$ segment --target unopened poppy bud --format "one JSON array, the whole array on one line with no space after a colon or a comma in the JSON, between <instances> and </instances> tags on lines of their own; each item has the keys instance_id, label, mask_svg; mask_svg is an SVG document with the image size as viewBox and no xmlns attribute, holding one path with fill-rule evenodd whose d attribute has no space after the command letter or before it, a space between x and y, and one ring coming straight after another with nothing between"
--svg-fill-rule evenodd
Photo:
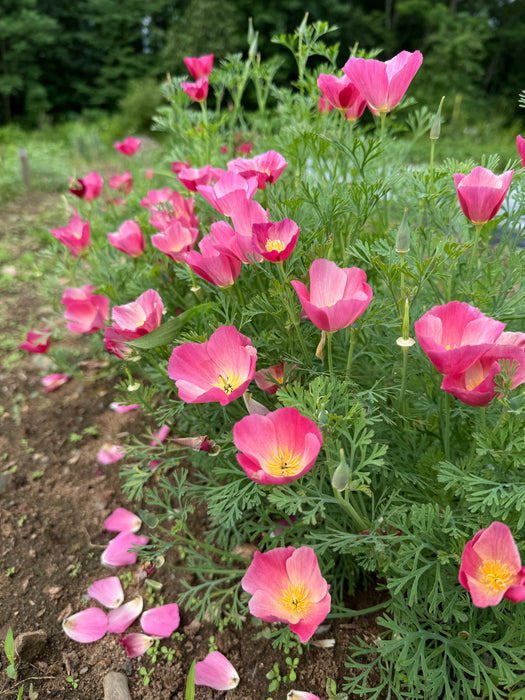
<instances>
[{"instance_id":1,"label":"unopened poppy bud","mask_svg":"<svg viewBox=\"0 0 525 700\"><path fill-rule=\"evenodd\" d=\"M340 452L340 461L334 472L332 479L332 487L338 491L343 491L347 487L350 477L349 468L345 458L344 450L341 447Z\"/></svg>"},{"instance_id":2,"label":"unopened poppy bud","mask_svg":"<svg viewBox=\"0 0 525 700\"><path fill-rule=\"evenodd\" d=\"M410 231L409 226L407 220L407 212L408 208L405 208L402 220L398 229L396 240L396 252L401 255L405 254L409 251L410 247Z\"/></svg>"},{"instance_id":3,"label":"unopened poppy bud","mask_svg":"<svg viewBox=\"0 0 525 700\"><path fill-rule=\"evenodd\" d=\"M444 95L441 99L438 110L433 119L430 131L429 139L433 140L437 140L440 136L441 124L441 115L442 105L445 98Z\"/></svg>"}]
</instances>

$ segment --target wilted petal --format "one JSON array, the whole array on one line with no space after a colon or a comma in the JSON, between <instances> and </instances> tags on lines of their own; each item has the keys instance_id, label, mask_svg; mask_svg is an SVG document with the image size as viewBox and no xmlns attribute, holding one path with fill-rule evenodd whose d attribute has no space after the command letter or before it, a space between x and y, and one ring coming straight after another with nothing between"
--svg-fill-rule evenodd
<instances>
[{"instance_id":1,"label":"wilted petal","mask_svg":"<svg viewBox=\"0 0 525 700\"><path fill-rule=\"evenodd\" d=\"M138 532L141 526L142 522L140 518L129 510L119 507L113 511L113 513L105 520L104 525L106 530L118 532Z\"/></svg>"},{"instance_id":2,"label":"wilted petal","mask_svg":"<svg viewBox=\"0 0 525 700\"><path fill-rule=\"evenodd\" d=\"M108 443L105 443L102 449L98 452L97 459L98 462L105 465L114 463L122 459L125 455L125 447L117 445L113 445Z\"/></svg>"},{"instance_id":3,"label":"wilted petal","mask_svg":"<svg viewBox=\"0 0 525 700\"><path fill-rule=\"evenodd\" d=\"M140 656L146 652L153 643L153 638L140 633L132 633L119 639L119 642L125 647L127 656L130 658L135 658Z\"/></svg>"},{"instance_id":4,"label":"wilted petal","mask_svg":"<svg viewBox=\"0 0 525 700\"><path fill-rule=\"evenodd\" d=\"M143 607L143 601L142 596L138 595L134 599L119 607L111 610L108 614L108 627L107 631L111 633L122 633L138 618L142 611Z\"/></svg>"},{"instance_id":5,"label":"wilted petal","mask_svg":"<svg viewBox=\"0 0 525 700\"><path fill-rule=\"evenodd\" d=\"M106 607L109 608L117 608L123 603L124 595L120 580L116 575L95 581L88 590L88 596L96 600Z\"/></svg>"},{"instance_id":6,"label":"wilted petal","mask_svg":"<svg viewBox=\"0 0 525 700\"><path fill-rule=\"evenodd\" d=\"M137 559L137 551L127 551L138 546L145 545L149 542L149 538L135 534L131 532L121 532L114 538L110 542L108 546L101 555L101 564L109 566L124 566L136 564Z\"/></svg>"},{"instance_id":7,"label":"wilted petal","mask_svg":"<svg viewBox=\"0 0 525 700\"><path fill-rule=\"evenodd\" d=\"M169 604L153 608L144 612L140 621L142 629L148 634L160 637L170 637L174 630L178 628L180 621L179 610L177 604Z\"/></svg>"},{"instance_id":8,"label":"wilted petal","mask_svg":"<svg viewBox=\"0 0 525 700\"><path fill-rule=\"evenodd\" d=\"M236 670L224 655L217 651L213 651L202 661L195 664L195 685L201 685L209 687L219 691L223 691L235 688L239 682L239 677Z\"/></svg>"},{"instance_id":9,"label":"wilted petal","mask_svg":"<svg viewBox=\"0 0 525 700\"><path fill-rule=\"evenodd\" d=\"M69 617L63 622L63 628L66 634L75 641L82 643L86 643L96 641L100 639L105 635L108 626L108 622L106 614L98 608L88 608Z\"/></svg>"}]
</instances>

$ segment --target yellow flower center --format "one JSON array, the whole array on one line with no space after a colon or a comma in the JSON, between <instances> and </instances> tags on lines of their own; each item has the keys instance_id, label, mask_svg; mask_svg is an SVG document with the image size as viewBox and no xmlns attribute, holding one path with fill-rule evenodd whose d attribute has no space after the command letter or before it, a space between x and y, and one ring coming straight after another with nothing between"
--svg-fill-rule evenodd
<instances>
[{"instance_id":1,"label":"yellow flower center","mask_svg":"<svg viewBox=\"0 0 525 700\"><path fill-rule=\"evenodd\" d=\"M225 377L220 374L216 382L210 385L219 388L229 395L241 385L242 381L238 375L231 372Z\"/></svg>"},{"instance_id":2,"label":"yellow flower center","mask_svg":"<svg viewBox=\"0 0 525 700\"><path fill-rule=\"evenodd\" d=\"M281 477L285 477L292 476L299 472L302 468L301 456L294 454L288 447L284 448L279 447L276 453L272 453L271 458L267 461L265 470L272 476Z\"/></svg>"},{"instance_id":3,"label":"yellow flower center","mask_svg":"<svg viewBox=\"0 0 525 700\"><path fill-rule=\"evenodd\" d=\"M280 240L268 240L266 243L265 247L267 252L272 252L274 251L281 252L285 249L285 244Z\"/></svg>"},{"instance_id":4,"label":"yellow flower center","mask_svg":"<svg viewBox=\"0 0 525 700\"><path fill-rule=\"evenodd\" d=\"M452 349L458 348L456 347L458 346L454 344L452 347L450 344L447 344L445 348L448 351Z\"/></svg>"},{"instance_id":5,"label":"yellow flower center","mask_svg":"<svg viewBox=\"0 0 525 700\"><path fill-rule=\"evenodd\" d=\"M502 564L499 560L487 560L481 565L479 571L481 575L480 580L481 583L497 592L505 590L510 586L513 578L513 574L509 572L506 564Z\"/></svg>"},{"instance_id":6,"label":"yellow flower center","mask_svg":"<svg viewBox=\"0 0 525 700\"><path fill-rule=\"evenodd\" d=\"M293 586L289 584L288 588L281 591L280 603L287 612L299 617L304 617L308 610L311 604L308 600L309 593L307 589L305 590L304 584Z\"/></svg>"}]
</instances>

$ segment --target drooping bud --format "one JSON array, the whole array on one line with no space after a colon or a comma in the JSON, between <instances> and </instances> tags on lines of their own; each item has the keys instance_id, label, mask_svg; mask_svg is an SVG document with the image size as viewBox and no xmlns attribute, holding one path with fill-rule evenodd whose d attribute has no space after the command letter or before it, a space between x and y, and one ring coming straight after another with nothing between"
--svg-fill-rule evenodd
<instances>
[{"instance_id":1,"label":"drooping bud","mask_svg":"<svg viewBox=\"0 0 525 700\"><path fill-rule=\"evenodd\" d=\"M441 99L438 110L433 119L430 131L429 139L433 140L437 140L440 136L441 124L441 113L442 107L445 97L444 95Z\"/></svg>"},{"instance_id":2,"label":"drooping bud","mask_svg":"<svg viewBox=\"0 0 525 700\"><path fill-rule=\"evenodd\" d=\"M350 475L349 468L345 456L344 451L341 447L340 452L340 461L333 474L332 479L332 485L334 489L340 492L344 490L347 486L349 481Z\"/></svg>"},{"instance_id":3,"label":"drooping bud","mask_svg":"<svg viewBox=\"0 0 525 700\"><path fill-rule=\"evenodd\" d=\"M397 232L395 248L397 253L401 255L405 254L409 251L410 247L410 231L409 226L407 220L407 214L408 208L405 208L402 219Z\"/></svg>"}]
</instances>

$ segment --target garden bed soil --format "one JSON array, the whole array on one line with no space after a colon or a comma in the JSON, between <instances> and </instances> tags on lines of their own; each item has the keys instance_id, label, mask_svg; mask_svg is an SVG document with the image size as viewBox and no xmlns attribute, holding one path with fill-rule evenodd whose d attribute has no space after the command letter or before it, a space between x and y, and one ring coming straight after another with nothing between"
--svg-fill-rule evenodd
<instances>
[{"instance_id":1,"label":"garden bed soil","mask_svg":"<svg viewBox=\"0 0 525 700\"><path fill-rule=\"evenodd\" d=\"M105 442L122 444L128 435L142 435L147 427L141 411L120 414L108 409L114 399L114 380L101 374L105 362L87 357L80 375L50 394L39 384L42 376L53 371L46 355L25 355L14 363L1 361L0 380L0 646L10 627L22 645L16 682L6 676L7 661L0 648L0 697L16 697L21 683L28 698L30 683L40 698L99 700L104 697L104 679L112 670L126 675L132 700L184 699L187 673L194 658L201 659L208 653L212 635L217 648L230 659L242 679L237 689L223 693L199 686L196 690L196 700L226 697L230 700L284 699L291 688L311 692L326 700L326 678L335 678L339 692L343 688L347 645L359 638L373 643L380 632L371 615L331 622L328 630L317 637L336 639L333 648L310 646L300 658L295 681L269 693L267 675L276 661L283 676L287 671L285 654L272 648L269 642L256 638L257 629L249 618L240 630L217 631L211 625L196 623L191 614L181 610L180 638L165 640L166 646L174 650L171 660L160 654L146 686L140 668L152 669L149 658L128 660L116 634L92 644L78 644L66 636L60 625L65 617L88 606L85 593L94 580L113 574L100 564L100 555L111 536L103 527L104 520L117 506L128 506L120 492L119 471L123 462L104 466L97 464L97 453ZM10 261L2 260L4 277L12 278L12 284L2 285L4 307L0 319L2 335L20 343L30 323L36 328L49 311L32 286L25 283L18 262L23 252L37 252L40 244L27 233L36 222L46 221L46 212L56 211L59 196L30 193L0 210L0 232L3 248L13 253ZM180 589L179 578L167 564L155 574L166 602L174 602ZM117 569L117 573L132 572L126 600L138 591L138 566ZM351 603L354 608L366 608L378 602L377 595L364 593ZM72 339L67 334L65 342L82 343L82 336Z\"/></svg>"}]
</instances>

